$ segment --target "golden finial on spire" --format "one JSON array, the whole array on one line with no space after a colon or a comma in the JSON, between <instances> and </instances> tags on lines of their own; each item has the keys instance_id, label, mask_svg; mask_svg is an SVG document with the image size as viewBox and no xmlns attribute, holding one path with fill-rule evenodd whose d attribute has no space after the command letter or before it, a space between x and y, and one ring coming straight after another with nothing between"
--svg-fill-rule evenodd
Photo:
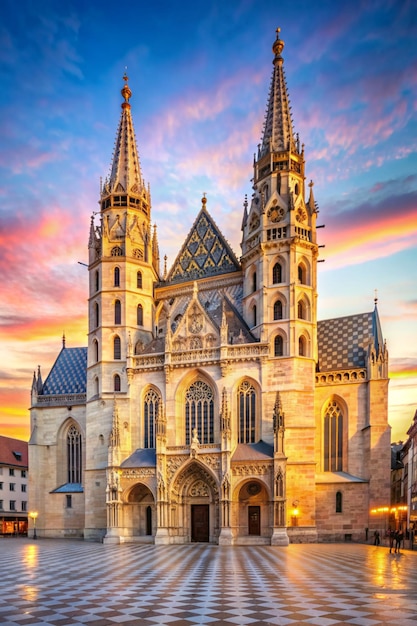
<instances>
[{"instance_id":1,"label":"golden finial on spire","mask_svg":"<svg viewBox=\"0 0 417 626\"><path fill-rule=\"evenodd\" d=\"M207 192L203 192L203 199L202 197L201 201L204 208L207 202L206 193Z\"/></svg>"},{"instance_id":2,"label":"golden finial on spire","mask_svg":"<svg viewBox=\"0 0 417 626\"><path fill-rule=\"evenodd\" d=\"M129 100L132 94L128 84L128 77L127 72L126 73L127 67L126 66L125 71L125 72L123 76L123 81L124 79L125 83L121 91L121 93L125 101L126 102L122 103L122 107L127 105L129 104Z\"/></svg>"},{"instance_id":3,"label":"golden finial on spire","mask_svg":"<svg viewBox=\"0 0 417 626\"><path fill-rule=\"evenodd\" d=\"M285 43L284 42L280 37L281 28L279 26L276 30L277 35L273 45L272 50L276 56L280 56L284 47Z\"/></svg>"}]
</instances>

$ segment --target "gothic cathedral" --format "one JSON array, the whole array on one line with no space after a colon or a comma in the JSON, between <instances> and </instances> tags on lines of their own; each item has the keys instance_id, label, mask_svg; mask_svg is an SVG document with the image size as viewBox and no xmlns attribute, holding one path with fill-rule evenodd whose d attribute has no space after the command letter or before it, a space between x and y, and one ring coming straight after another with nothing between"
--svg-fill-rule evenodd
<instances>
[{"instance_id":1,"label":"gothic cathedral","mask_svg":"<svg viewBox=\"0 0 417 626\"><path fill-rule=\"evenodd\" d=\"M101 187L99 219L92 217L89 238L88 348L63 347L44 382L39 369L32 382L30 457L30 508L38 512L38 534L47 537L78 537L110 543L120 542L251 544L286 545L291 542L364 540L365 528L372 528L369 510L390 501L390 429L388 423L388 353L383 340L376 303L373 311L324 321L317 321L317 209L311 181L306 194L304 148L294 133L282 57L284 45L278 29L273 48L273 69L262 140L254 158L253 195L243 206L241 256L237 258L209 212L206 198L172 267L161 272L156 227L151 224L151 191L143 180L132 119L128 78L124 76L120 121L110 175Z\"/></svg>"}]
</instances>

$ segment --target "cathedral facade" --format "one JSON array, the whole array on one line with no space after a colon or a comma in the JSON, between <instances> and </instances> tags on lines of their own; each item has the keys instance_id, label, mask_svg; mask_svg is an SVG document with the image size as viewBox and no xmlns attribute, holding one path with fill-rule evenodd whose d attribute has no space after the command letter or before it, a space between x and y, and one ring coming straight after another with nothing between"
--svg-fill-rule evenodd
<instances>
[{"instance_id":1,"label":"cathedral facade","mask_svg":"<svg viewBox=\"0 0 417 626\"><path fill-rule=\"evenodd\" d=\"M161 272L156 227L152 226L150 190L143 180L132 120L128 79L124 76L122 109L110 175L101 187L99 220L92 217L88 245L89 251L88 347L63 347L44 382L39 369L32 384L31 435L29 444L30 508L38 512L37 528L39 536L76 537L113 543L136 541L164 544L194 542L286 545L290 542L364 540L366 528L373 529L369 511L390 501L390 429L388 423L388 353L383 340L376 303L372 311L335 319L317 321L317 209L311 181L306 192L304 148L294 133L282 57L284 44L278 32L273 48L273 69L262 140L254 157L253 194L242 210L241 257L237 258L208 210L206 198L172 267Z\"/></svg>"}]
</instances>

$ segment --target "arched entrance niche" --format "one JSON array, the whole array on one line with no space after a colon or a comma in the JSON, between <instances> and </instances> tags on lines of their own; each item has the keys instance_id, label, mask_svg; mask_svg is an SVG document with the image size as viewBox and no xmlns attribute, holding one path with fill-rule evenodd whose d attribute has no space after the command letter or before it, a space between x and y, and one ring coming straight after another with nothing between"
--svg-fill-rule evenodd
<instances>
[{"instance_id":1,"label":"arched entrance niche","mask_svg":"<svg viewBox=\"0 0 417 626\"><path fill-rule=\"evenodd\" d=\"M126 496L124 508L124 526L128 536L137 537L150 538L155 535L156 529L156 510L154 496L149 488L140 482L132 487Z\"/></svg>"},{"instance_id":2,"label":"arched entrance niche","mask_svg":"<svg viewBox=\"0 0 417 626\"><path fill-rule=\"evenodd\" d=\"M235 523L237 527L237 537L249 537L256 541L256 538L264 537L268 539L271 535L271 515L270 498L265 484L256 479L250 479L238 486L237 511L235 511Z\"/></svg>"},{"instance_id":3,"label":"arched entrance niche","mask_svg":"<svg viewBox=\"0 0 417 626\"><path fill-rule=\"evenodd\" d=\"M199 462L194 460L189 463L186 467L180 470L173 483L171 495L171 527L179 536L178 542L211 542L216 541L219 534L219 492L217 482L211 471Z\"/></svg>"}]
</instances>

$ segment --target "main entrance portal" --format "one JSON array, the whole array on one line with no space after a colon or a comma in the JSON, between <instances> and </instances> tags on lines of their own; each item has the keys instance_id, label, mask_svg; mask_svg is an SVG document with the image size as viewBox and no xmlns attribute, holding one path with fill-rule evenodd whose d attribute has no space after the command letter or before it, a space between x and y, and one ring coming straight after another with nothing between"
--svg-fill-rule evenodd
<instances>
[{"instance_id":1,"label":"main entrance portal","mask_svg":"<svg viewBox=\"0 0 417 626\"><path fill-rule=\"evenodd\" d=\"M248 535L261 535L260 514L260 506L248 506Z\"/></svg>"},{"instance_id":2,"label":"main entrance portal","mask_svg":"<svg viewBox=\"0 0 417 626\"><path fill-rule=\"evenodd\" d=\"M209 542L209 505L203 504L199 504L197 505L191 505L191 541L196 542Z\"/></svg>"}]
</instances>

